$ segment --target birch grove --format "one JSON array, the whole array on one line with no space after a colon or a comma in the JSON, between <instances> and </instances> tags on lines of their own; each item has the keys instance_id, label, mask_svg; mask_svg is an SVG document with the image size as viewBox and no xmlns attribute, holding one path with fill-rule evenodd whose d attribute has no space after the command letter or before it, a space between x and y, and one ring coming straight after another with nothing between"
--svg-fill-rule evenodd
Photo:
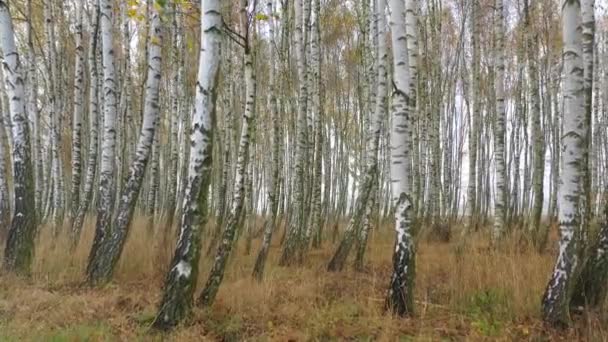
<instances>
[{"instance_id":1,"label":"birch grove","mask_svg":"<svg viewBox=\"0 0 608 342\"><path fill-rule=\"evenodd\" d=\"M0 240L4 256L0 278L8 275L52 282L54 267L79 274L63 278L84 280L86 291L101 291L106 286L122 286L130 276L158 291L149 295L157 305L151 327L160 330L182 329L192 316L208 323L216 311L234 305L250 306L249 293L234 293L235 283L270 300L287 297L299 285L322 286L315 307L332 307L335 293L348 294L354 278L370 305L383 306L383 313L419 320L443 307L442 299L454 304L470 293L446 279L451 275L491 297L494 290L511 300L522 293L506 287L525 277L521 260L530 260L545 286L526 285L533 294L538 318L551 327L578 326L580 313L592 315L605 310L608 293L608 5L596 0L386 0L203 0L199 1L163 0L17 0L0 2ZM517 262L508 281L479 284L506 270L508 262ZM461 320L483 331L481 314ZM465 275L474 266L479 279L467 282ZM260 310L260 318L272 322L270 310ZM502 259L500 265L471 258ZM154 271L138 277L144 264ZM316 277L305 283L292 277ZM277 283L287 292L274 293Z\"/></svg>"}]
</instances>

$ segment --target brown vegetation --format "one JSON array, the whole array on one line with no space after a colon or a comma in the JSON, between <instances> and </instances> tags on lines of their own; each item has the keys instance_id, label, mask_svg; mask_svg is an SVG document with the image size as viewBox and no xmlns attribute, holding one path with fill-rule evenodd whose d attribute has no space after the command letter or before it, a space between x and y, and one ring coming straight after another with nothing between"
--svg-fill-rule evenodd
<instances>
[{"instance_id":1,"label":"brown vegetation","mask_svg":"<svg viewBox=\"0 0 608 342\"><path fill-rule=\"evenodd\" d=\"M101 289L91 289L81 285L92 233L91 224L87 225L83 242L74 254L70 255L65 241L52 242L48 228L44 228L39 242L33 276L27 280L0 275L0 341L44 341L173 340L177 341L222 340L262 340L285 341L330 340L372 340L376 341L413 340L579 340L608 341L608 318L605 313L579 317L573 329L566 331L549 330L542 326L539 313L540 301L553 261L554 247L542 255L522 245L519 237L511 236L500 251L489 250L487 237L481 232L475 234L465 248L455 248L455 243L428 242L421 238L417 259L416 315L415 319L401 319L383 314L383 301L390 272L393 237L388 226L372 233L365 272L355 272L352 268L340 273L329 273L324 270L334 248L327 242L321 250L311 250L304 265L298 268L277 267L279 233L272 247L265 281L259 284L250 277L256 254L244 255L244 239L230 265L214 306L208 311L196 310L190 320L169 335L153 334L148 328L154 316L173 242L160 247L161 235L153 240L145 226L146 220L139 217L135 224L113 283ZM211 261L203 256L199 284L204 280ZM556 245L553 235L549 247ZM252 247L259 247L257 239Z\"/></svg>"}]
</instances>

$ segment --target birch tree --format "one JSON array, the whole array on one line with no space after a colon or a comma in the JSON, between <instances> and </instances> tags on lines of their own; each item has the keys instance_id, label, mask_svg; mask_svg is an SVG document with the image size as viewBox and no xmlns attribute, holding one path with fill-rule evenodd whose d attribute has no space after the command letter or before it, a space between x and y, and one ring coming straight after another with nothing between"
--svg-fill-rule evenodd
<instances>
[{"instance_id":1,"label":"birch tree","mask_svg":"<svg viewBox=\"0 0 608 342\"><path fill-rule=\"evenodd\" d=\"M280 160L281 146L280 123L278 115L277 100L277 77L274 64L269 66L269 81L270 93L268 99L268 105L272 122L272 140L273 138L271 181L270 188L268 194L268 199L270 210L270 214L265 223L262 242L255 264L253 272L253 276L260 282L263 278L264 270L272 236L276 227L279 203L278 202L279 188ZM270 54L270 60L274 60L278 57L277 44L275 34L275 20L273 14L273 1L269 0L266 5L268 14L269 36L271 41Z\"/></svg>"},{"instance_id":2,"label":"birch tree","mask_svg":"<svg viewBox=\"0 0 608 342\"><path fill-rule=\"evenodd\" d=\"M538 35L533 28L530 17L530 11L533 15L537 7L536 2L532 2L529 9L527 0L525 3L526 9L525 19L528 32L526 39L527 45L528 72L530 80L530 103L532 119L532 134L534 138L533 145L533 165L532 186L534 194L534 199L532 205L530 233L535 241L540 237L539 233L543 231L540 227L544 196L544 190L543 183L544 179L545 155L545 144L541 124L543 113L541 112L539 87L537 50L538 42Z\"/></svg>"},{"instance_id":3,"label":"birch tree","mask_svg":"<svg viewBox=\"0 0 608 342\"><path fill-rule=\"evenodd\" d=\"M165 282L163 294L158 313L153 324L155 328L165 330L174 326L187 316L191 310L194 290L198 273L198 264L200 252L200 229L207 219L207 202L206 197L210 179L212 162L211 158L217 81L221 62L222 20L219 0L201 0L201 41L198 77L196 88L195 110L192 117L191 136L191 144L186 189L182 207L179 236L175 252Z\"/></svg>"},{"instance_id":4,"label":"birch tree","mask_svg":"<svg viewBox=\"0 0 608 342\"><path fill-rule=\"evenodd\" d=\"M467 228L469 229L477 225L477 215L478 211L477 204L477 170L478 134L479 108L478 104L479 98L478 90L479 78L479 54L478 31L478 0L469 0L470 12L470 16L469 20L470 24L472 59L470 90L469 127L468 144L468 157L469 161L468 176L468 183L466 208L466 214L469 218L469 223Z\"/></svg>"},{"instance_id":5,"label":"birch tree","mask_svg":"<svg viewBox=\"0 0 608 342\"><path fill-rule=\"evenodd\" d=\"M101 247L109 232L112 218L112 211L114 200L113 192L115 191L114 174L114 165L116 142L117 91L115 75L115 59L113 45L113 0L100 0L100 30L102 51L103 75L103 98L104 120L99 177L99 199L95 231L95 235L89 256L87 268L87 281L92 285L99 280L98 271L98 261L101 257Z\"/></svg>"},{"instance_id":6,"label":"birch tree","mask_svg":"<svg viewBox=\"0 0 608 342\"><path fill-rule=\"evenodd\" d=\"M75 38L76 47L75 52L75 72L73 100L72 133L72 172L71 193L70 220L76 215L80 201L81 170L82 168L81 157L82 117L85 87L84 80L84 52L82 27L83 23L84 0L78 2Z\"/></svg>"},{"instance_id":7,"label":"birch tree","mask_svg":"<svg viewBox=\"0 0 608 342\"><path fill-rule=\"evenodd\" d=\"M367 207L372 205L370 202L370 196L377 181L378 157L378 143L380 135L380 126L386 111L385 105L387 94L387 74L386 69L387 51L385 39L385 32L386 22L384 13L386 5L384 0L377 1L377 16L378 20L377 37L378 50L377 73L378 88L376 94L374 113L371 117L371 124L368 136L369 141L367 144L368 148L366 166L361 187L354 212L344 233L342 241L328 265L328 271L341 271L352 247L353 241L360 229L363 223L363 218L366 213ZM401 23L405 26L405 21Z\"/></svg>"},{"instance_id":8,"label":"birch tree","mask_svg":"<svg viewBox=\"0 0 608 342\"><path fill-rule=\"evenodd\" d=\"M6 136L7 132L5 129L6 126L2 117L0 115L0 228L0 242L4 241L10 224L10 199L9 186L7 176L7 165L6 160L8 160L8 154L5 147Z\"/></svg>"},{"instance_id":9,"label":"birch tree","mask_svg":"<svg viewBox=\"0 0 608 342\"><path fill-rule=\"evenodd\" d=\"M308 89L306 79L306 37L305 12L303 4L310 0L294 0L295 24L294 32L295 48L295 55L298 79L298 100L296 128L296 146L294 159L293 200L293 206L295 209L289 221L289 226L287 231L287 235L279 263L286 266L300 260L298 256L300 255L301 244L304 238L305 228L305 189L304 185L305 179L304 168L304 164L306 160L307 138L306 132L307 122L307 105Z\"/></svg>"},{"instance_id":10,"label":"birch tree","mask_svg":"<svg viewBox=\"0 0 608 342\"><path fill-rule=\"evenodd\" d=\"M589 306L595 308L601 307L608 294L608 248L608 192L604 189L605 193L603 200L604 207L600 217L600 229L594 240L590 240L590 254L582 269L580 277L576 283L571 304L572 307L580 307ZM587 128L591 130L592 116L592 105L594 69L594 56L595 18L594 19L595 0L581 0L582 50L583 55L584 77L583 81L584 105ZM589 134L586 141L587 155L587 172L591 173L592 167L591 150L591 134ZM591 175L587 174L585 189L588 206L591 207ZM591 208L586 208L588 217L592 214ZM594 105L597 105L597 97ZM585 221L589 223L589 217Z\"/></svg>"},{"instance_id":11,"label":"birch tree","mask_svg":"<svg viewBox=\"0 0 608 342\"><path fill-rule=\"evenodd\" d=\"M89 99L88 104L89 108L88 112L89 124L89 149L86 164L86 170L83 190L78 207L77 211L72 223L71 232L71 247L74 248L79 242L85 216L92 201L94 184L97 167L98 145L99 114L100 110L99 100L99 79L98 68L99 64L98 59L99 29L99 24L100 18L98 6L94 6L90 29L92 33L90 40L90 44L88 54L89 76Z\"/></svg>"},{"instance_id":12,"label":"birch tree","mask_svg":"<svg viewBox=\"0 0 608 342\"><path fill-rule=\"evenodd\" d=\"M496 65L495 88L496 96L496 124L495 143L496 177L496 192L493 233L493 237L496 242L503 234L505 227L505 182L507 181L505 163L505 122L506 118L504 86L504 74L505 70L504 59L504 13L503 0L496 0L496 53L495 57Z\"/></svg>"},{"instance_id":13,"label":"birch tree","mask_svg":"<svg viewBox=\"0 0 608 342\"><path fill-rule=\"evenodd\" d=\"M159 100L159 92L161 77L161 66L162 22L161 17L164 5L156 2L152 12L149 44L148 63L148 74L146 80L146 88L142 127L138 143L125 185L120 195L120 199L115 218L108 233L102 241L96 259L91 260L91 266L90 281L96 284L107 283L110 279L122 252L133 215L135 206L144 177L144 173L151 151L156 129L160 109Z\"/></svg>"},{"instance_id":14,"label":"birch tree","mask_svg":"<svg viewBox=\"0 0 608 342\"><path fill-rule=\"evenodd\" d=\"M4 268L9 271L26 275L30 273L34 254L34 243L37 221L35 208L33 171L30 156L31 151L28 120L26 115L24 81L22 74L22 66L15 42L15 35L10 11L7 1L0 1L0 46L3 56L3 68L5 88L8 95L12 137L13 181L14 210L4 252Z\"/></svg>"},{"instance_id":15,"label":"birch tree","mask_svg":"<svg viewBox=\"0 0 608 342\"><path fill-rule=\"evenodd\" d=\"M593 164L590 153L591 153L592 141L591 137L593 92L594 66L594 43L595 29L594 8L595 0L580 0L581 12L581 28L582 30L581 43L583 66L584 70L583 75L583 103L585 115L585 119L584 124L587 131L584 142L584 163L583 170L584 174L583 185L584 196L583 199L585 204L583 214L582 222L583 226L582 237L585 244L588 240L588 236L587 228L591 219L592 197L592 174L591 172Z\"/></svg>"},{"instance_id":16,"label":"birch tree","mask_svg":"<svg viewBox=\"0 0 608 342\"><path fill-rule=\"evenodd\" d=\"M410 151L409 126L411 122L409 108L409 63L405 24L405 10L403 1L397 0L389 0L390 14L389 25L391 29L391 39L393 50L393 79L391 136L390 134L392 202L394 209L394 225L396 233L396 240L393 258L393 268L386 303L388 309L401 316L408 316L413 314L413 295L415 268L415 253L411 228L412 200L408 170L405 166L409 161Z\"/></svg>"},{"instance_id":17,"label":"birch tree","mask_svg":"<svg viewBox=\"0 0 608 342\"><path fill-rule=\"evenodd\" d=\"M585 210L584 206L585 202L582 197L584 174L584 155L585 141L587 134L585 122L583 87L583 66L581 44L581 9L579 0L563 0L562 5L563 68L564 77L563 95L563 132L561 141L562 157L560 175L558 207L559 231L560 235L557 259L551 277L544 294L542 302L543 319L548 323L554 325L568 325L570 321L569 306L574 282L581 266L580 253L581 247L582 221Z\"/></svg>"},{"instance_id":18,"label":"birch tree","mask_svg":"<svg viewBox=\"0 0 608 342\"><path fill-rule=\"evenodd\" d=\"M27 0L27 12L29 18L27 22L27 40L28 42L27 57L29 69L27 75L28 85L27 90L27 101L26 108L33 123L32 128L33 160L35 183L35 193L36 211L38 215L43 211L41 209L43 202L42 198L44 185L43 180L42 152L40 118L38 106L38 92L37 87L38 83L37 70L36 71L37 60L34 48L33 8L32 4L32 0Z\"/></svg>"},{"instance_id":19,"label":"birch tree","mask_svg":"<svg viewBox=\"0 0 608 342\"><path fill-rule=\"evenodd\" d=\"M177 23L181 23L178 11L180 9L175 2L172 8L174 12L172 26L172 39L174 47L173 56L174 65L173 68L173 89L172 114L170 120L171 124L170 129L171 141L170 149L169 176L168 189L167 193L168 197L167 204L167 225L172 226L174 218L176 202L177 190L179 151L179 142L178 135L181 106L183 105L180 100L180 88L183 83L183 62L181 54L181 44L183 44L183 39L180 25Z\"/></svg>"},{"instance_id":20,"label":"birch tree","mask_svg":"<svg viewBox=\"0 0 608 342\"><path fill-rule=\"evenodd\" d=\"M250 142L254 124L256 92L256 82L254 70L250 25L252 24L249 19L248 6L247 0L240 0L240 20L241 36L243 37L244 55L245 101L245 109L241 129L236 167L232 202L221 239L215 255L213 264L204 288L199 298L199 303L204 306L210 306L213 302L223 278L226 265L234 244L237 231L242 224L241 220L245 198L245 182L248 177L251 182L251 175L245 176L249 163ZM255 14L255 1L253 10Z\"/></svg>"}]
</instances>

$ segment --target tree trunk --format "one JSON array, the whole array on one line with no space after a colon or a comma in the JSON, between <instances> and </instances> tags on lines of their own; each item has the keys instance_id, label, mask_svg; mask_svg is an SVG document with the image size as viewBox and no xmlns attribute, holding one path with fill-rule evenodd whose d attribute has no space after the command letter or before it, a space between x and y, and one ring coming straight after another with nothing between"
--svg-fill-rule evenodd
<instances>
[{"instance_id":1,"label":"tree trunk","mask_svg":"<svg viewBox=\"0 0 608 342\"><path fill-rule=\"evenodd\" d=\"M496 55L495 59L496 65L495 85L496 127L494 152L496 165L496 197L494 207L494 224L492 234L494 241L498 241L503 236L505 229L505 218L506 188L505 183L507 179L505 163L505 124L506 118L505 103L504 80L505 65L504 62L504 13L503 0L496 0L496 10L497 14L496 21Z\"/></svg>"},{"instance_id":2,"label":"tree trunk","mask_svg":"<svg viewBox=\"0 0 608 342\"><path fill-rule=\"evenodd\" d=\"M560 174L560 185L558 203L558 213L560 237L559 244L559 251L552 275L545 291L542 303L543 318L545 322L557 326L570 325L569 306L573 288L580 265L580 239L583 228L581 222L585 203L582 197L584 173L583 163L584 159L585 140L587 136L585 121L583 89L583 66L581 50L581 20L580 5L578 1L563 0L562 7L563 26L562 31L564 43L563 52L564 73L563 98L563 132L561 146L563 152Z\"/></svg>"},{"instance_id":3,"label":"tree trunk","mask_svg":"<svg viewBox=\"0 0 608 342\"><path fill-rule=\"evenodd\" d=\"M366 214L370 214L372 204L370 200L373 188L377 186L378 172L378 144L380 136L380 126L386 112L387 82L387 73L386 69L387 51L385 38L386 20L383 14L387 3L383 0L379 0L377 4L378 16L377 14L378 25L377 32L378 36L377 40L378 48L377 77L378 88L376 94L374 113L371 115L372 121L370 126L368 135L366 163L358 198L356 200L353 214L345 231L342 239L337 249L327 267L328 271L333 272L342 270L350 252L354 240L362 229ZM366 248L365 243L360 243L360 248Z\"/></svg>"},{"instance_id":4,"label":"tree trunk","mask_svg":"<svg viewBox=\"0 0 608 342\"><path fill-rule=\"evenodd\" d=\"M89 151L87 160L84 187L78 206L77 212L72 223L71 232L71 248L74 249L79 242L83 224L93 196L93 190L97 165L98 145L99 112L98 94L99 96L98 77L98 59L97 46L99 42L99 22L100 18L98 6L95 6L93 16L95 20L91 29L92 34L88 56L90 77L89 86Z\"/></svg>"},{"instance_id":5,"label":"tree trunk","mask_svg":"<svg viewBox=\"0 0 608 342\"><path fill-rule=\"evenodd\" d=\"M198 264L200 252L200 227L207 221L207 201L200 198L206 198L212 166L212 144L215 110L216 90L220 64L221 41L223 26L219 0L201 0L201 50L199 60L199 69L195 103L196 105L192 120L191 147L189 157L189 166L186 189L182 207L179 236L174 256L165 281L163 296L153 327L157 329L166 330L175 326L191 312L192 300L198 273Z\"/></svg>"},{"instance_id":6,"label":"tree trunk","mask_svg":"<svg viewBox=\"0 0 608 342\"><path fill-rule=\"evenodd\" d=\"M411 122L408 94L410 89L409 78L409 63L405 25L405 11L403 1L397 0L388 0L391 10L389 26L391 27L391 36L393 51L393 93L391 139L391 171L392 199L395 210L394 217L396 236L395 250L393 256L393 269L386 301L387 308L399 316L408 316L413 314L413 294L415 275L415 252L411 229L412 213L412 193L410 187L409 175L405 166L409 161L410 151L410 139L409 135Z\"/></svg>"},{"instance_id":7,"label":"tree trunk","mask_svg":"<svg viewBox=\"0 0 608 342\"><path fill-rule=\"evenodd\" d=\"M264 270L273 232L276 228L278 209L278 200L280 181L280 162L281 154L280 119L278 115L276 92L278 88L275 72L275 65L269 65L269 81L270 87L269 100L270 115L272 122L272 137L273 141L271 178L270 188L268 194L268 198L270 210L270 214L265 223L262 244L256 260L253 272L253 276L258 282L263 279ZM275 34L275 23L273 15L273 10L272 1L267 1L267 10L269 14L269 36L272 42L276 43ZM272 44L270 52L271 56L270 60L276 60L277 54L276 44Z\"/></svg>"},{"instance_id":8,"label":"tree trunk","mask_svg":"<svg viewBox=\"0 0 608 342\"><path fill-rule=\"evenodd\" d=\"M116 118L117 106L115 70L115 59L113 47L113 0L100 0L100 18L103 73L103 105L104 113L99 182L99 201L97 211L95 234L89 257L87 269L87 280L91 285L95 285L100 271L97 268L102 257L100 248L109 234L111 227L112 212L115 187L114 178L114 165L116 142Z\"/></svg>"},{"instance_id":9,"label":"tree trunk","mask_svg":"<svg viewBox=\"0 0 608 342\"><path fill-rule=\"evenodd\" d=\"M33 172L30 155L31 152L29 130L24 99L25 95L24 88L24 80L22 74L22 65L16 46L13 25L7 1L0 1L0 45L3 55L4 80L9 100L9 109L10 113L13 144L13 178L14 212L4 252L4 268L8 271L26 275L30 275L34 252L34 242L37 222L35 209Z\"/></svg>"},{"instance_id":10,"label":"tree trunk","mask_svg":"<svg viewBox=\"0 0 608 342\"><path fill-rule=\"evenodd\" d=\"M251 182L252 173L247 174L251 137L254 126L256 91L256 84L250 38L248 13L246 0L241 0L241 36L246 37L245 46L244 65L245 87L246 91L245 98L245 111L243 116L236 168L232 203L228 217L214 260L208 279L198 300L199 304L203 306L210 306L214 301L224 276L225 268L233 247L236 242L236 235L241 229L242 225L241 218L246 194L245 190L246 184Z\"/></svg>"},{"instance_id":11,"label":"tree trunk","mask_svg":"<svg viewBox=\"0 0 608 342\"><path fill-rule=\"evenodd\" d=\"M82 117L84 97L84 49L82 39L82 22L84 13L84 0L78 1L76 30L75 34L76 47L75 52L76 56L75 65L74 95L73 100L73 117L72 140L72 178L70 216L70 220L76 216L80 201L81 168L82 169L81 157Z\"/></svg>"},{"instance_id":12,"label":"tree trunk","mask_svg":"<svg viewBox=\"0 0 608 342\"><path fill-rule=\"evenodd\" d=\"M121 194L117 212L109 233L102 242L96 259L92 260L91 266L90 281L95 284L106 284L111 278L114 270L124 247L138 196L144 177L145 168L150 156L160 109L159 98L159 92L161 76L161 64L162 24L161 17L163 9L159 6L155 6L152 14L149 47L148 64L142 128L132 164L124 187Z\"/></svg>"}]
</instances>

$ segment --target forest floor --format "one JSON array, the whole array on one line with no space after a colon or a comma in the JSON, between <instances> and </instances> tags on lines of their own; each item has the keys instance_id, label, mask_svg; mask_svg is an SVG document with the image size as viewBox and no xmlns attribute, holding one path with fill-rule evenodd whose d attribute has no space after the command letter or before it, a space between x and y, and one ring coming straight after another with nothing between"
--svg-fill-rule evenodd
<instances>
[{"instance_id":1,"label":"forest floor","mask_svg":"<svg viewBox=\"0 0 608 342\"><path fill-rule=\"evenodd\" d=\"M174 243L163 246L147 232L144 219L137 219L113 282L104 288L91 289L81 284L90 243L82 243L74 254L70 254L61 238L52 244L50 234L43 232L38 245L32 279L20 279L0 274L0 341L194 341L207 340L242 341L302 341L317 340L396 341L489 340L543 341L564 340L608 341L608 316L604 307L603 314L587 314L577 318L573 328L563 331L548 329L540 322L540 300L552 266L555 248L541 254L524 247L521 239L512 236L499 251L489 249L488 238L482 233L474 234L464 248L456 248L456 243L429 242L423 239L418 243L415 317L410 319L396 318L383 312L384 298L391 270L393 235L389 227L384 227L371 235L366 268L362 273L354 271L350 262L346 271L328 274L325 267L335 247L329 240L322 249L311 250L303 266L287 268L277 266L280 233L276 234L266 269L265 282L257 283L250 277L260 239L254 240L251 252L246 255L244 242L234 253L215 303L209 310L195 309L190 320L169 334L160 334L149 330L158 304L167 263ZM203 249L199 285L203 284L211 260ZM89 221L83 241L91 241L92 229ZM553 236L549 246L555 245Z\"/></svg>"}]
</instances>

